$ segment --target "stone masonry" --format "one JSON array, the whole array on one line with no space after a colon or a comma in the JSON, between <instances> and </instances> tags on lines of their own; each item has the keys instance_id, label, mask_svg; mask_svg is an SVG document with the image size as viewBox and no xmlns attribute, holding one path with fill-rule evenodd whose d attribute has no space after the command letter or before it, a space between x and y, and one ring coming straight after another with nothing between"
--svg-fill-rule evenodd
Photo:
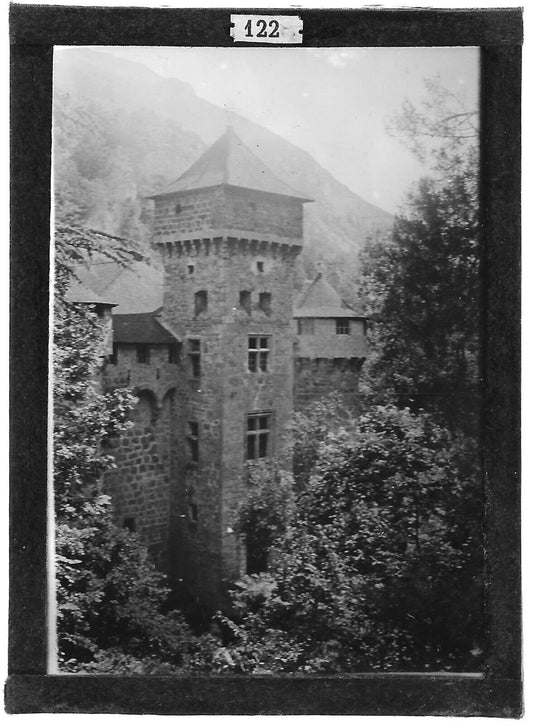
<instances>
[{"instance_id":1,"label":"stone masonry","mask_svg":"<svg viewBox=\"0 0 533 725\"><path fill-rule=\"evenodd\" d=\"M246 571L246 548L233 531L234 511L247 492L249 461L284 455L284 433L292 411L338 388L349 407L356 408L359 369L367 351L364 322L319 278L299 301L294 292L295 263L303 243L303 205L308 201L275 177L230 130L175 182L154 196L154 247L159 251L164 271L163 308L139 316L115 315L114 326L117 335L113 354L103 372L106 387L132 386L139 400L131 430L113 446L117 468L106 476L106 487L113 499L118 522L139 532L175 589L212 608L225 607L227 587ZM351 329L342 327L349 318Z\"/></svg>"}]
</instances>

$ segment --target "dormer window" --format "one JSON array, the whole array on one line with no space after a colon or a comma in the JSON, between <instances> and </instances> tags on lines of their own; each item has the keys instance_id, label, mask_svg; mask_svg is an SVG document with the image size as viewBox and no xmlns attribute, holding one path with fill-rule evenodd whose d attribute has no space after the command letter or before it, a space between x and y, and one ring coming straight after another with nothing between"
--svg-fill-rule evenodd
<instances>
[{"instance_id":1,"label":"dormer window","mask_svg":"<svg viewBox=\"0 0 533 725\"><path fill-rule=\"evenodd\" d=\"M345 335L349 335L350 333L349 318L337 318L336 321L336 334Z\"/></svg>"}]
</instances>

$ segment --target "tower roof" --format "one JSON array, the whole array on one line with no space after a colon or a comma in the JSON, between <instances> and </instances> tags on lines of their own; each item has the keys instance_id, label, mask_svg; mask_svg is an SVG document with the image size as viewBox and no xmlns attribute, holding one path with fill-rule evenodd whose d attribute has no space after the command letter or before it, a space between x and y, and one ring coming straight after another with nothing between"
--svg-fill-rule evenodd
<instances>
[{"instance_id":1,"label":"tower roof","mask_svg":"<svg viewBox=\"0 0 533 725\"><path fill-rule=\"evenodd\" d=\"M313 281L300 295L296 300L293 315L296 318L308 317L321 318L336 318L345 317L349 318L362 317L359 313L345 303L336 291L324 278L320 271Z\"/></svg>"},{"instance_id":2,"label":"tower roof","mask_svg":"<svg viewBox=\"0 0 533 725\"><path fill-rule=\"evenodd\" d=\"M182 192L224 185L239 187L298 199L303 202L312 201L276 177L268 168L241 140L232 128L228 127L225 133L179 178L148 197L154 199Z\"/></svg>"}]
</instances>

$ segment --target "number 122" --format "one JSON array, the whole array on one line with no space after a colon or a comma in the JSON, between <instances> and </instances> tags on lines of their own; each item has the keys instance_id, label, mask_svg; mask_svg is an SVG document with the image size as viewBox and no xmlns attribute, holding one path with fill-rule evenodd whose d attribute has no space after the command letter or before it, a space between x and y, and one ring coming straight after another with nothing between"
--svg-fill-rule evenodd
<instances>
[{"instance_id":1,"label":"number 122","mask_svg":"<svg viewBox=\"0 0 533 725\"><path fill-rule=\"evenodd\" d=\"M262 38L268 37L273 38L279 38L279 23L277 20L273 19L268 22L263 19L258 19L255 24L259 30L255 37ZM252 26L252 21L250 18L245 25L246 37L253 37ZM271 28L270 32L267 32L267 28Z\"/></svg>"}]
</instances>

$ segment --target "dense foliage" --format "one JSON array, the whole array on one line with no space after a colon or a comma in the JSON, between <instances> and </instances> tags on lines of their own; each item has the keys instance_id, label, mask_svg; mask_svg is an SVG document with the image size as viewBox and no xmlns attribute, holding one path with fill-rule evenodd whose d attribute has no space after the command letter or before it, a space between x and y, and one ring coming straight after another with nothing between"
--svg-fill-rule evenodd
<instances>
[{"instance_id":1,"label":"dense foliage","mask_svg":"<svg viewBox=\"0 0 533 725\"><path fill-rule=\"evenodd\" d=\"M445 424L473 435L477 430L479 411L479 339L480 309L477 133L473 125L476 114L462 110L455 98L435 83L428 83L429 99L423 112L417 112L409 102L395 122L396 127L419 157L429 160L433 172L431 177L423 179L409 197L402 213L397 216L391 234L370 241L362 255L361 300L370 319L369 332L371 354L364 367L364 383L371 402L391 402L417 410L432 411Z\"/></svg>"},{"instance_id":2,"label":"dense foliage","mask_svg":"<svg viewBox=\"0 0 533 725\"><path fill-rule=\"evenodd\" d=\"M121 178L131 173L118 139L98 128L99 111L92 115L63 99L56 138L60 172L56 180L56 286L54 332L54 473L56 516L58 635L61 667L69 671L158 674L193 672L341 672L368 669L436 669L467 670L477 668L483 629L481 517L482 502L476 433L478 409L478 283L477 154L472 113L451 108L454 99L436 84L429 84L429 103L422 113L407 103L394 125L417 155L432 160L434 173L414 190L390 234L373 240L362 257L361 301L370 317L371 354L364 367L366 412L356 421L334 395L293 416L285 458L249 466L249 493L235 510L235 530L247 546L249 574L235 584L232 613L218 617L218 635L193 635L180 612L167 610L167 589L139 536L113 523L112 503L102 488L102 474L114 465L106 443L126 430L135 400L127 389L104 393L97 383L104 353L101 318L90 307L68 303L66 291L78 265L96 253L121 264L143 257L146 228L138 195L119 186L109 157L117 155ZM105 225L107 233L93 230L92 223ZM117 187L116 198L103 192ZM346 284L355 271L344 271Z\"/></svg>"},{"instance_id":3,"label":"dense foliage","mask_svg":"<svg viewBox=\"0 0 533 725\"><path fill-rule=\"evenodd\" d=\"M360 419L333 430L324 438L304 488L298 495L289 524L270 546L270 562L267 573L244 578L236 589L235 604L240 616L232 624L237 643L231 652L233 660L245 671L346 671L372 668L417 669L470 668L481 631L481 569L480 525L481 505L475 460L464 439L452 436L426 415L418 415L390 406L375 408Z\"/></svg>"},{"instance_id":4,"label":"dense foliage","mask_svg":"<svg viewBox=\"0 0 533 725\"><path fill-rule=\"evenodd\" d=\"M130 424L130 415L136 400L128 389L118 389L105 393L99 387L99 372L106 349L105 318L98 317L93 307L68 301L69 281L75 278L75 269L88 253L98 253L121 263L137 258L139 253L127 248L122 240L75 226L59 223L56 230L56 277L53 348L54 394L54 446L53 450L56 529L56 576L58 652L60 669L68 671L167 673L203 666L205 654L213 651L209 636L195 639L179 612L164 613L168 591L163 577L155 568L144 545L135 534L118 527L113 521L111 502L102 490L102 474L115 464L105 444L120 435ZM59 203L58 214L65 208Z\"/></svg>"}]
</instances>

